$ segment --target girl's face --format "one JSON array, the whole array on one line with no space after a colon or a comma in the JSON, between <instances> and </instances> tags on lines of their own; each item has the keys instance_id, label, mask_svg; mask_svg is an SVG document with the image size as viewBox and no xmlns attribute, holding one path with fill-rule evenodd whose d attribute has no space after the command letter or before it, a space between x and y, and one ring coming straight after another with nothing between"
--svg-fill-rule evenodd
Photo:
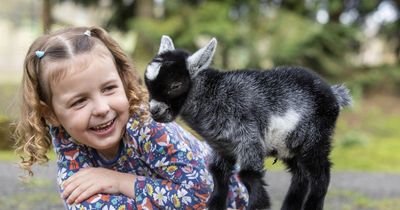
<instances>
[{"instance_id":1,"label":"girl's face","mask_svg":"<svg viewBox=\"0 0 400 210\"><path fill-rule=\"evenodd\" d=\"M57 123L63 126L66 131L77 141L98 150L102 155L113 157L119 149L119 143L124 132L129 115L129 105L123 84L110 54L106 55L100 55L85 53L72 58L71 64L66 70L67 74L58 81L50 85L52 94L52 104Z\"/></svg>"}]
</instances>

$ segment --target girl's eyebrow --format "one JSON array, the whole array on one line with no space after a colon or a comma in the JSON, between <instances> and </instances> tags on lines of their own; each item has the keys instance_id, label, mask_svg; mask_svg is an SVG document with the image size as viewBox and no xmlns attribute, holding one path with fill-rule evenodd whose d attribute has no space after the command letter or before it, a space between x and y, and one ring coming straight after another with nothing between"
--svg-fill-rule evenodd
<instances>
[{"instance_id":1,"label":"girl's eyebrow","mask_svg":"<svg viewBox=\"0 0 400 210\"><path fill-rule=\"evenodd\" d=\"M118 79L113 78L111 79L104 81L106 82L101 83L101 86L103 86L107 85L111 83L117 83L118 81Z\"/></svg>"}]
</instances>

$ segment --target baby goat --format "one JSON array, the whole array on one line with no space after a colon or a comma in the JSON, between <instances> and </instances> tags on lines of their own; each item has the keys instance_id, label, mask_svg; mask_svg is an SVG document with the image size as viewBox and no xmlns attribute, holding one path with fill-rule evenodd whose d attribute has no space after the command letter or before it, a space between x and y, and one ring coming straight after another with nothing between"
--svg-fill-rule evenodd
<instances>
[{"instance_id":1,"label":"baby goat","mask_svg":"<svg viewBox=\"0 0 400 210\"><path fill-rule=\"evenodd\" d=\"M331 138L340 109L352 102L347 88L341 85L328 86L317 74L299 67L280 67L265 71L244 70L240 71L222 72L209 68L217 43L215 37L204 47L191 55L183 50L175 50L172 40L163 35L158 53L148 66L145 73L145 81L151 97L150 112L155 120L161 122L172 122L179 113L183 120L203 137L213 150L212 162L209 167L214 179L214 190L208 201L209 209L218 210L225 209L229 178L236 163L240 165L239 177L249 192L249 209L263 209L270 208L270 203L263 179L265 157L277 157L285 163L292 175L291 184L282 207L283 210L322 210L330 179L330 162Z\"/></svg>"}]
</instances>

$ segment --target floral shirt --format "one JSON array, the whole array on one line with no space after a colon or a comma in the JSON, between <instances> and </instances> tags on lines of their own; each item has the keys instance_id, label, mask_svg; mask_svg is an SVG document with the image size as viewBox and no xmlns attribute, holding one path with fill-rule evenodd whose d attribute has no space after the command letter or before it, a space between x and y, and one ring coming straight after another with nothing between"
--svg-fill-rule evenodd
<instances>
[{"instance_id":1,"label":"floral shirt","mask_svg":"<svg viewBox=\"0 0 400 210\"><path fill-rule=\"evenodd\" d=\"M62 192L62 183L80 169L87 167L103 167L118 171L137 175L137 179L134 185L135 193L135 200L124 195L102 194L96 194L79 204L68 205L64 202L67 209L100 209L105 210L114 209L118 210L123 209L202 209L206 208L206 201L214 187L212 177L206 167L210 149L205 145L175 123L162 124L151 120L146 123L140 124L137 117L131 117L127 124L125 137L122 139L118 155L114 160L108 161L101 158L96 150L75 142L62 128L54 127L50 129L52 140L57 156L58 176L57 181ZM244 185L239 182L237 176L233 175L231 179L230 190L228 194L228 208L244 209L248 201L248 195Z\"/></svg>"}]
</instances>

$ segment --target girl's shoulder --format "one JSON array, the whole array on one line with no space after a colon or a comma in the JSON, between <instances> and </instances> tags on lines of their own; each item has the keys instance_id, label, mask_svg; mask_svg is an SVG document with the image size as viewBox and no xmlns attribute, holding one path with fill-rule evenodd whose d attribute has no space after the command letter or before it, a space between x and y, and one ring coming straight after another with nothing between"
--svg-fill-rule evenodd
<instances>
[{"instance_id":1,"label":"girl's shoulder","mask_svg":"<svg viewBox=\"0 0 400 210\"><path fill-rule=\"evenodd\" d=\"M59 127L49 126L49 131L54 149L57 151L66 148L71 147L75 142L72 138L64 129L65 128Z\"/></svg>"},{"instance_id":2,"label":"girl's shoulder","mask_svg":"<svg viewBox=\"0 0 400 210\"><path fill-rule=\"evenodd\" d=\"M69 164L74 164L70 166L69 165L69 169L77 169L81 167L86 167L90 165L94 165L95 158L93 156L93 149L77 142L66 132L64 128L58 127L49 126L49 131L54 150L57 155L57 162L62 165Z\"/></svg>"},{"instance_id":3,"label":"girl's shoulder","mask_svg":"<svg viewBox=\"0 0 400 210\"><path fill-rule=\"evenodd\" d=\"M174 122L170 123L161 123L157 122L150 118L146 122L141 122L139 118L140 117L132 116L128 121L126 129L130 141L134 141L133 143L137 146L152 144L159 144L162 142L166 144L185 144L191 147L204 147L203 143L200 141L189 132L187 131L178 124Z\"/></svg>"}]
</instances>

